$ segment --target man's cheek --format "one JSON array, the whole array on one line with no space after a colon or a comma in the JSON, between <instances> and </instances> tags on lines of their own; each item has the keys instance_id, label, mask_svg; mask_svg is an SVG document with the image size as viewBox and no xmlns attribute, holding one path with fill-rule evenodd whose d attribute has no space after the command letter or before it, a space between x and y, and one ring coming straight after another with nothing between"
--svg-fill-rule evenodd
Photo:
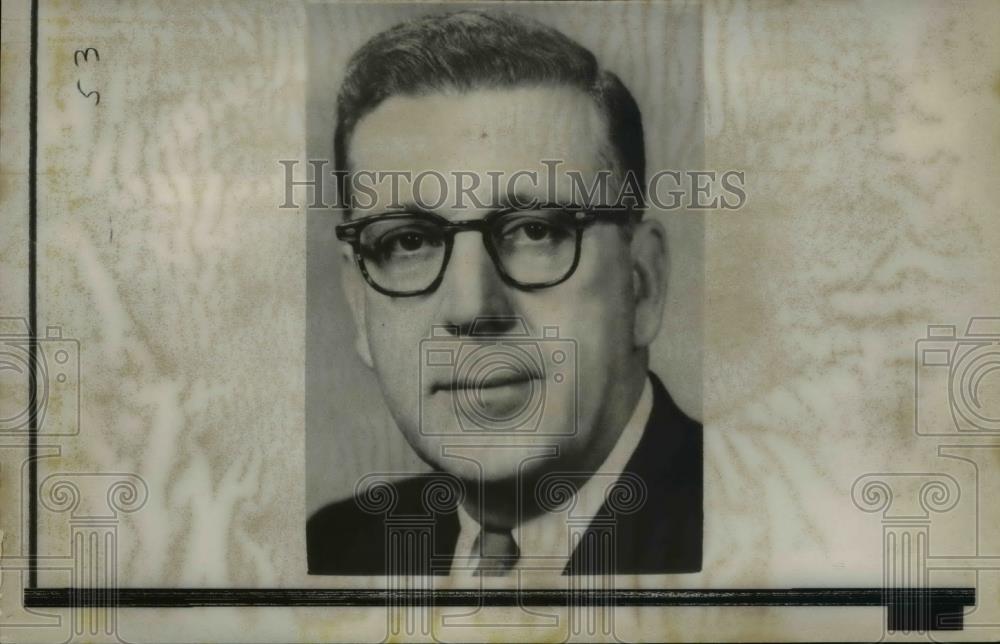
<instances>
[{"instance_id":1,"label":"man's cheek","mask_svg":"<svg viewBox=\"0 0 1000 644\"><path fill-rule=\"evenodd\" d=\"M423 327L429 328L430 324L423 325L420 321L426 317L418 310L409 305L408 298L391 298L379 295L370 297L368 308L368 325L373 344L378 343L379 347L372 346L373 351L388 348L395 352L403 345L415 347L424 334Z\"/></svg>"},{"instance_id":2,"label":"man's cheek","mask_svg":"<svg viewBox=\"0 0 1000 644\"><path fill-rule=\"evenodd\" d=\"M571 293L567 293L561 306L569 310L572 317L567 318L602 323L603 319L611 315L622 317L627 314L626 307L633 296L630 269L621 262L605 261L582 269L566 284L571 287Z\"/></svg>"}]
</instances>

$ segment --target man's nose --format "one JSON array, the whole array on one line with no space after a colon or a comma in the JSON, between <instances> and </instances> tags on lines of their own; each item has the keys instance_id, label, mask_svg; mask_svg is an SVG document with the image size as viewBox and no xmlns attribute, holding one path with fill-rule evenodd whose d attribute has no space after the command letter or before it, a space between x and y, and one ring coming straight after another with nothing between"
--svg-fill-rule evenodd
<instances>
[{"instance_id":1,"label":"man's nose","mask_svg":"<svg viewBox=\"0 0 1000 644\"><path fill-rule=\"evenodd\" d=\"M476 233L460 233L455 236L450 260L439 289L441 295L441 318L460 335L471 335L474 325L476 333L502 333L514 325L514 310L509 287L503 281L486 248L480 235Z\"/></svg>"}]
</instances>

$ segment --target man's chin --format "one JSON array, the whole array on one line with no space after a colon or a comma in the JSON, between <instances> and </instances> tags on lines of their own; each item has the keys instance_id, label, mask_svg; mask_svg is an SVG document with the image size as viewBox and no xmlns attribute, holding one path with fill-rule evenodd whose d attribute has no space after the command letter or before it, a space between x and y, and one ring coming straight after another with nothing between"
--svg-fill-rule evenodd
<instances>
[{"instance_id":1,"label":"man's chin","mask_svg":"<svg viewBox=\"0 0 1000 644\"><path fill-rule=\"evenodd\" d=\"M557 445L539 443L535 444L513 445L499 443L494 445L442 445L442 450L431 462L436 467L470 484L482 483L495 484L515 481L519 479L531 478L551 467L558 450Z\"/></svg>"}]
</instances>

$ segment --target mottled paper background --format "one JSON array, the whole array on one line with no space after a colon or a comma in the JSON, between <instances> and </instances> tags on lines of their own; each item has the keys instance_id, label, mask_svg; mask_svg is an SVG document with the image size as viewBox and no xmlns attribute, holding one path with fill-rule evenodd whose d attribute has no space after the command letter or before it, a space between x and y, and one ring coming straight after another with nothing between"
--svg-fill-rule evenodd
<instances>
[{"instance_id":1,"label":"mottled paper background","mask_svg":"<svg viewBox=\"0 0 1000 644\"><path fill-rule=\"evenodd\" d=\"M881 586L883 516L856 508L851 484L868 473L943 473L960 483L962 495L950 512L933 515L931 553L1000 556L996 449L979 465L938 455L940 446L971 441L914 435L914 343L931 323L963 326L971 315L1000 315L1000 181L1000 6L992 2L725 3L702 7L704 166L746 170L750 201L745 210L704 214L702 414L706 424L706 546L704 574L620 580L621 587L706 587ZM307 39L312 14L302 4L41 2L38 58L38 322L58 326L81 344L81 434L74 438L51 439L38 473L136 472L150 491L144 508L120 519L118 583L123 586L275 587L344 586L345 580L305 576L306 212L277 209L283 191L277 159L307 157ZM885 624L881 608L647 608L616 610L615 633L623 639L879 639ZM127 609L118 614L119 635L128 641L384 639L384 609ZM24 316L27 310L28 5L3 2L0 206L3 214L0 316ZM17 627L45 620L20 608L24 439L11 435L0 440L0 524L3 530L2 641L64 639L58 627ZM561 609L484 609L467 620L480 628L447 627L434 632L442 640L563 640L566 621L545 625ZM938 639L996 639L999 620L1000 572L933 574L934 585L978 585L980 602L961 634L936 633ZM39 552L58 556L68 551L68 515L41 509ZM606 32L657 31L651 20L607 20ZM80 511L106 504L104 487L84 486ZM101 50L100 63L73 66L73 51L90 45ZM67 585L65 572L42 570L41 585ZM100 106L80 95L76 82L101 90ZM656 43L630 37L621 48L653 47ZM5 387L3 402L24 392Z\"/></svg>"}]
</instances>

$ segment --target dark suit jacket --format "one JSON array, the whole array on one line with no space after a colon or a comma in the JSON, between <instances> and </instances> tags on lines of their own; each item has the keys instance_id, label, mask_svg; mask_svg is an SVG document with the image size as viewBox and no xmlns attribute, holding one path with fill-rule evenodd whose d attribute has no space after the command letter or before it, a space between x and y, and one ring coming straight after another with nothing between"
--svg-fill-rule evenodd
<instances>
[{"instance_id":1,"label":"dark suit jacket","mask_svg":"<svg viewBox=\"0 0 1000 644\"><path fill-rule=\"evenodd\" d=\"M702 565L702 469L703 453L701 424L685 415L675 404L660 381L651 373L654 400L651 415L639 444L624 471L641 478L646 488L646 502L635 512L619 513L607 501L598 516L611 519L614 527L613 556L598 556L590 549L600 543L601 520L590 523L563 574L650 574L699 572ZM442 493L441 482L454 480L442 472L408 479L390 484L396 501L390 509L357 497L329 504L313 514L306 524L309 574L346 575L422 574L448 574L460 530L457 510L446 501L428 504L429 494Z\"/></svg>"}]
</instances>

